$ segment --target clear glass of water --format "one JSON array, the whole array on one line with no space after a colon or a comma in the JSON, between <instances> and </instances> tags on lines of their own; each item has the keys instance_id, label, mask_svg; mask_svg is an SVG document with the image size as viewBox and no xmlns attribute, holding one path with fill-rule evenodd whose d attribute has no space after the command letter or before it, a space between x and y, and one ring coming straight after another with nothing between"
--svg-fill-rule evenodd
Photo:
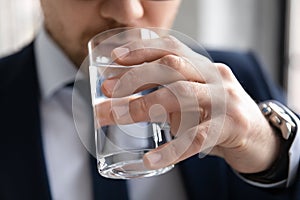
<instances>
[{"instance_id":1,"label":"clear glass of water","mask_svg":"<svg viewBox=\"0 0 300 200\"><path fill-rule=\"evenodd\" d=\"M118 179L126 179L142 177L149 177L162 174L172 169L174 165L155 170L147 169L143 163L143 156L148 152L172 140L168 124L165 122L160 123L146 122L135 123L126 125L117 124L108 126L100 126L95 118L95 131L96 153L98 168L99 173L104 177ZM154 39L161 36L154 30L142 28L120 28L110 30L97 35L90 40L88 45L89 51L89 60L90 64L89 69L91 93L93 107L106 101L117 102L121 99L115 98L108 98L101 92L101 83L108 78L125 73L135 67L139 67L139 65L131 66L121 66L113 62L111 55L113 49L135 40ZM94 108L94 116L96 119L97 115ZM111 103L111 107L119 105ZM137 96L143 94L134 94Z\"/></svg>"}]
</instances>

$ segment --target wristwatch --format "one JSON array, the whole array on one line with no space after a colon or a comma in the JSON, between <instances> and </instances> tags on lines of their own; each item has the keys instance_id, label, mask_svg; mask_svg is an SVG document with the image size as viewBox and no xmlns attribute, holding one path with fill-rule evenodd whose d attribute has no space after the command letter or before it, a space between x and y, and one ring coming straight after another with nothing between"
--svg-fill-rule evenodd
<instances>
[{"instance_id":1,"label":"wristwatch","mask_svg":"<svg viewBox=\"0 0 300 200\"><path fill-rule=\"evenodd\" d=\"M258 104L259 107L262 113L266 118L277 133L280 140L280 148L278 157L270 168L262 172L248 174L244 173L240 174L247 179L256 182L265 184L269 184L279 182L284 180L288 178L289 164L289 150L292 144L296 134L297 128L296 124L294 120L294 114L286 107L280 103L272 100L273 101L265 101Z\"/></svg>"},{"instance_id":2,"label":"wristwatch","mask_svg":"<svg viewBox=\"0 0 300 200\"><path fill-rule=\"evenodd\" d=\"M296 125L292 118L287 111L287 108L278 102L276 101L266 101L259 104L259 107L264 116L267 118L271 125L275 127L280 130L282 136L285 140L289 140L290 137L295 133Z\"/></svg>"}]
</instances>

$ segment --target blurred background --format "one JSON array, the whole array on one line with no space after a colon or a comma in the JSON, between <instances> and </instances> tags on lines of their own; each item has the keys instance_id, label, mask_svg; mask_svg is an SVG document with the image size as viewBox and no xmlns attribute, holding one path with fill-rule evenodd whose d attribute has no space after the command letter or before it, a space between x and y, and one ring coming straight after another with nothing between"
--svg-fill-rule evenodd
<instances>
[{"instance_id":1,"label":"blurred background","mask_svg":"<svg viewBox=\"0 0 300 200\"><path fill-rule=\"evenodd\" d=\"M287 93L289 106L300 114L300 95L297 89L300 79L300 0L182 0L182 4L173 29L177 30L191 37L196 40L206 48L212 49L246 51L253 51L258 57L267 72ZM42 16L39 5L39 0L0 0L0 57L2 57L16 51L32 40L42 22Z\"/></svg>"}]
</instances>

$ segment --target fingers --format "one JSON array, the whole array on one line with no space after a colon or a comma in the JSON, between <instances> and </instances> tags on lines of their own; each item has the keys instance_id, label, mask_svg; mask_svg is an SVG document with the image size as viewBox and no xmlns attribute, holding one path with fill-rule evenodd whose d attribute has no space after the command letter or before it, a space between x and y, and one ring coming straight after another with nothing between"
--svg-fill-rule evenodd
<instances>
[{"instance_id":1,"label":"fingers","mask_svg":"<svg viewBox=\"0 0 300 200\"><path fill-rule=\"evenodd\" d=\"M129 104L129 102L136 98L138 98L138 96L130 96L132 97L120 98L112 99L108 99L104 100L96 105L94 108L94 112L96 116L97 120L96 123L97 127L105 126L107 125L118 124L118 122L114 119L116 119L114 115L112 107L113 108L114 108L120 112L128 112L127 110L129 109L127 105ZM133 121L132 120L127 123L133 123Z\"/></svg>"},{"instance_id":2,"label":"fingers","mask_svg":"<svg viewBox=\"0 0 300 200\"><path fill-rule=\"evenodd\" d=\"M203 122L203 123L190 129L180 136L173 140L149 152L145 155L143 159L145 166L151 169L156 169L172 165L177 163L183 160L196 154L201 153L199 156L203 156L212 152L213 152L214 148L218 146L221 142L223 142L225 137L224 133L224 129L228 128L221 117ZM218 126L215 124L218 123Z\"/></svg>"},{"instance_id":3,"label":"fingers","mask_svg":"<svg viewBox=\"0 0 300 200\"><path fill-rule=\"evenodd\" d=\"M125 96L159 85L166 85L178 81L184 80L198 82L202 83L206 82L204 77L200 69L196 67L190 62L184 58L172 55L167 55L154 62L150 63L146 63L137 67L132 68L121 75L117 77L109 79L103 82L102 89L105 95L109 97L120 97ZM207 69L215 67L212 63L202 63L201 66Z\"/></svg>"},{"instance_id":4,"label":"fingers","mask_svg":"<svg viewBox=\"0 0 300 200\"><path fill-rule=\"evenodd\" d=\"M132 42L121 47L117 48L112 51L112 56L115 60L116 63L123 65L133 65L142 64L146 62L152 62L162 58L169 55L169 56L173 55L173 58L181 58L190 61L188 62L194 64L184 65L168 65L176 70L176 66L180 67L184 67L184 69L194 73L195 75L195 70L198 70L196 74L200 72L206 76L202 75L202 77L206 77L207 79L214 78L217 71L215 70L213 65L209 58L195 52L191 49L175 38L169 35L163 37L154 39L146 40L140 40ZM204 82L203 78L200 80L193 78L190 80L196 80L200 82ZM194 69L190 70L190 66L193 66ZM189 77L182 74L184 76L189 80ZM176 59L175 62L171 61L173 63L176 63Z\"/></svg>"},{"instance_id":5,"label":"fingers","mask_svg":"<svg viewBox=\"0 0 300 200\"><path fill-rule=\"evenodd\" d=\"M158 59L162 57L170 54L175 55L186 56L184 55L194 54L192 50L172 36L166 36L154 39L140 40L129 43L113 50L112 52L112 56L116 62L123 65L127 65L140 64L146 62L151 62Z\"/></svg>"},{"instance_id":6,"label":"fingers","mask_svg":"<svg viewBox=\"0 0 300 200\"><path fill-rule=\"evenodd\" d=\"M146 167L150 169L156 169L172 165L177 163L187 158L200 152L205 141L207 137L207 129L208 123L206 123L201 126L194 128L190 130L185 134L158 148L149 152L144 156L143 160Z\"/></svg>"},{"instance_id":7,"label":"fingers","mask_svg":"<svg viewBox=\"0 0 300 200\"><path fill-rule=\"evenodd\" d=\"M110 103L106 102L106 103L99 104L95 107L97 115L97 118L101 118L101 123L109 123L126 124L144 121L156 121L161 122L162 119L169 119L171 113L175 113L178 112L182 114L181 119L189 121L191 117L189 113L196 113L192 118L196 118L198 124L200 118L208 116L207 110L209 111L210 103L210 92L206 84L184 81L179 81L161 88L149 94L132 99L124 98L115 98L111 99ZM207 109L203 109L201 108L209 108ZM114 119L111 119L112 115Z\"/></svg>"}]
</instances>

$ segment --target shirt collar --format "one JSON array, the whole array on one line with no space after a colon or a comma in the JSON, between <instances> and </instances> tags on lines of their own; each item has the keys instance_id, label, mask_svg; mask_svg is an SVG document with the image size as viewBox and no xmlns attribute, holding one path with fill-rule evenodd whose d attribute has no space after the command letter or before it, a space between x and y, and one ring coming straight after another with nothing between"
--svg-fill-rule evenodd
<instances>
[{"instance_id":1,"label":"shirt collar","mask_svg":"<svg viewBox=\"0 0 300 200\"><path fill-rule=\"evenodd\" d=\"M76 76L77 70L75 66L68 58L52 39L43 27L38 34L36 40L34 48L35 48L36 56L37 69L39 80L42 98L48 98L52 96L56 92L67 84L73 82L74 82Z\"/></svg>"}]
</instances>

